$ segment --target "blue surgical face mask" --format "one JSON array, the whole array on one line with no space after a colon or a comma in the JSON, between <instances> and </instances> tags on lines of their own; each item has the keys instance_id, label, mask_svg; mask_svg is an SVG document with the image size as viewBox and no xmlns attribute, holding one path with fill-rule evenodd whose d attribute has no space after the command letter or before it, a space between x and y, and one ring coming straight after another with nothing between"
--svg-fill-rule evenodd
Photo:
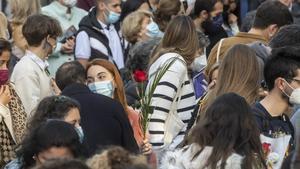
<instances>
[{"instance_id":1,"label":"blue surgical face mask","mask_svg":"<svg viewBox=\"0 0 300 169\"><path fill-rule=\"evenodd\" d=\"M157 37L160 31L158 25L151 19L150 23L146 26L147 31L146 35L149 37L154 38L152 37Z\"/></svg>"},{"instance_id":2,"label":"blue surgical face mask","mask_svg":"<svg viewBox=\"0 0 300 169\"><path fill-rule=\"evenodd\" d=\"M81 126L77 127L75 127L75 129L79 137L79 139L80 143L83 143L84 137L84 135L83 130Z\"/></svg>"},{"instance_id":3,"label":"blue surgical face mask","mask_svg":"<svg viewBox=\"0 0 300 169\"><path fill-rule=\"evenodd\" d=\"M112 82L112 81L107 80L109 81L103 81L91 83L88 85L89 89L94 93L96 93L104 95L108 97L112 98L114 93L114 86Z\"/></svg>"},{"instance_id":4,"label":"blue surgical face mask","mask_svg":"<svg viewBox=\"0 0 300 169\"><path fill-rule=\"evenodd\" d=\"M107 21L108 24L112 24L116 23L119 19L120 18L120 14L112 11L108 10L109 14L108 12Z\"/></svg>"}]
</instances>

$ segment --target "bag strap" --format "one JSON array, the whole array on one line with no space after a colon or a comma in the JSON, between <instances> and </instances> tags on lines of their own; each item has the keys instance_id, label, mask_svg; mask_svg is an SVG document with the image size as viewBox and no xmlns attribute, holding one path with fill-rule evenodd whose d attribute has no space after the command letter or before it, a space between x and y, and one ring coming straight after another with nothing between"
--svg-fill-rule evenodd
<instances>
[{"instance_id":1,"label":"bag strap","mask_svg":"<svg viewBox=\"0 0 300 169\"><path fill-rule=\"evenodd\" d=\"M222 38L219 43L217 51L216 63L219 62L220 53L223 41L224 41L224 38Z\"/></svg>"},{"instance_id":2,"label":"bag strap","mask_svg":"<svg viewBox=\"0 0 300 169\"><path fill-rule=\"evenodd\" d=\"M185 70L181 76L179 80L179 88L178 86L177 91L171 106L170 113L172 113L177 112L174 110L177 110L178 104L178 103L181 99L181 95L182 97L181 92L182 90L181 89L183 86L185 74L187 73L187 69L185 69ZM178 58L182 63L186 66L186 64L182 59ZM177 105L176 103L177 101Z\"/></svg>"},{"instance_id":3,"label":"bag strap","mask_svg":"<svg viewBox=\"0 0 300 169\"><path fill-rule=\"evenodd\" d=\"M181 61L186 67L185 71L181 76L179 80L179 88L178 88L174 99L172 103L170 111L173 112L177 109L176 101L181 99L181 90L180 90L182 86L184 79L185 73L186 75L187 69L186 62L182 59L181 59L179 54L178 54L175 56L170 58L165 61L165 64L162 64L157 71L151 74L150 77L155 76L155 74L159 73L162 69L161 69L164 65L169 63L174 59ZM175 107L174 105L176 105L176 109Z\"/></svg>"}]
</instances>

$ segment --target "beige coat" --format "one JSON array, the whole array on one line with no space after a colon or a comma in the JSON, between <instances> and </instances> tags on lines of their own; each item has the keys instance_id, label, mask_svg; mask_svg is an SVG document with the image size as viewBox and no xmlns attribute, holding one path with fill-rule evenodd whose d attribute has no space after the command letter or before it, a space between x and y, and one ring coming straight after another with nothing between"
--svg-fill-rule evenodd
<instances>
[{"instance_id":1,"label":"beige coat","mask_svg":"<svg viewBox=\"0 0 300 169\"><path fill-rule=\"evenodd\" d=\"M51 84L51 79L39 61L36 60L31 58L31 55L35 55L29 51L27 51L25 55L16 65L14 69L10 79L13 84L15 85L15 89L21 100L23 104L28 118L32 112L36 107L41 100L46 97L54 94Z\"/></svg>"}]
</instances>

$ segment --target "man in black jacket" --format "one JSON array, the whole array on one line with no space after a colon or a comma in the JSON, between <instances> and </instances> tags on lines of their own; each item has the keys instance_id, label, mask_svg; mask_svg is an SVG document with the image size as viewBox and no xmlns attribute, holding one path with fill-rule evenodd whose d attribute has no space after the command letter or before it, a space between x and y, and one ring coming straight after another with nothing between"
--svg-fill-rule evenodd
<instances>
[{"instance_id":1,"label":"man in black jacket","mask_svg":"<svg viewBox=\"0 0 300 169\"><path fill-rule=\"evenodd\" d=\"M89 153L93 154L98 149L104 146L109 145L116 145L121 146L128 150L132 152L137 153L139 150L138 146L134 138L132 129L128 119L120 103L108 97L98 94L92 93L86 85L86 75L84 67L77 61L74 61L63 64L58 70L56 74L56 82L58 87L62 90L62 94L70 97L78 101L81 105L81 124L84 132L87 145L88 145Z\"/></svg>"}]
</instances>

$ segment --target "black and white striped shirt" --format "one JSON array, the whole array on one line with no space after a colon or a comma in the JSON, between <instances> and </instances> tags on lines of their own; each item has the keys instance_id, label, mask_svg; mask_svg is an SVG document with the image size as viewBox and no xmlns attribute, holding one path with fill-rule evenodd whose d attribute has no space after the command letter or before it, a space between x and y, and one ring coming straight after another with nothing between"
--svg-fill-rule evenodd
<instances>
[{"instance_id":1,"label":"black and white striped shirt","mask_svg":"<svg viewBox=\"0 0 300 169\"><path fill-rule=\"evenodd\" d=\"M176 60L166 72L161 79L159 83L154 92L151 102L151 104L154 108L153 114L150 116L150 120L148 128L150 136L150 142L153 146L153 150L161 150L165 148L174 148L182 141L185 134L186 128L188 123L190 119L196 103L193 86L191 81L188 76L187 72L187 68L185 64L180 60ZM164 133L165 121L171 108L172 104L177 92L180 92L181 98L177 103L177 112L179 117L185 125L180 132L174 139L170 145L165 145L164 140ZM163 55L154 62L149 69L149 73L150 77L148 85L152 85L151 84L154 78L154 74L165 64L173 57L178 57L183 60L182 57L175 53L168 53Z\"/></svg>"}]
</instances>

